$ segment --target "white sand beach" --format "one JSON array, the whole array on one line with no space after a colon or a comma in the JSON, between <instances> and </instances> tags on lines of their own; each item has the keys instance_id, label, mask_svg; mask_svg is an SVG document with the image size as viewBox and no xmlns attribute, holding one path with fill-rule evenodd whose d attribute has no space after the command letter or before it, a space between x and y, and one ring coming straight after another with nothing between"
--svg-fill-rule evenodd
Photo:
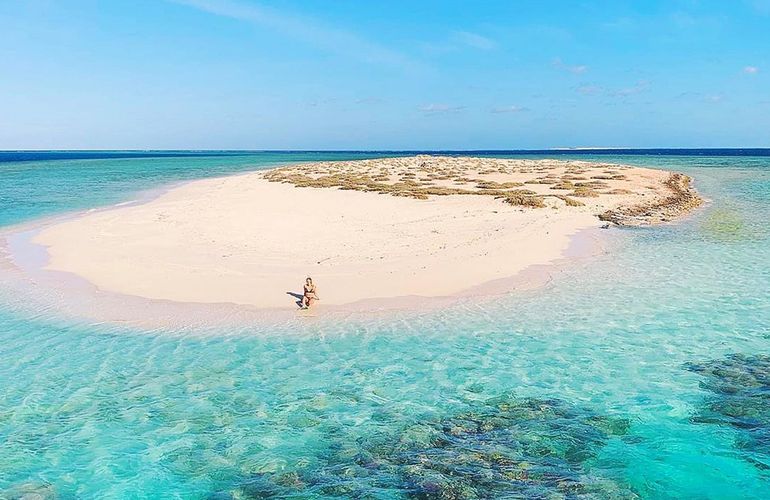
<instances>
[{"instance_id":1,"label":"white sand beach","mask_svg":"<svg viewBox=\"0 0 770 500\"><path fill-rule=\"evenodd\" d=\"M297 300L286 292L299 293L305 276L312 276L318 286L321 306L352 303L373 298L452 295L495 279L512 276L530 266L550 263L560 258L576 232L605 224L597 216L615 210L648 207L635 212L652 222L667 220L648 209L672 196L669 172L615 165L547 160L510 160L419 156L407 158L304 164L281 169L191 182L171 190L147 203L85 214L43 229L33 241L46 247L50 258L46 269L77 274L104 291L176 302L241 304L262 308L293 308Z\"/></svg>"}]
</instances>

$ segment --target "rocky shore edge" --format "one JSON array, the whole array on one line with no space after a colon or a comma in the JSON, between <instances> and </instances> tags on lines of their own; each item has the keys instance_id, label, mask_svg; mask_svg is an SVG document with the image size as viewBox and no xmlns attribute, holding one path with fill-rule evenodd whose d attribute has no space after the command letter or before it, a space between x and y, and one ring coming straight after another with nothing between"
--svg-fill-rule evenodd
<instances>
[{"instance_id":1,"label":"rocky shore edge","mask_svg":"<svg viewBox=\"0 0 770 500\"><path fill-rule=\"evenodd\" d=\"M664 184L670 190L671 194L661 199L648 203L608 210L598 215L600 220L620 226L641 226L665 223L689 213L696 208L702 205L704 201L692 186L692 177L679 173L672 173Z\"/></svg>"}]
</instances>

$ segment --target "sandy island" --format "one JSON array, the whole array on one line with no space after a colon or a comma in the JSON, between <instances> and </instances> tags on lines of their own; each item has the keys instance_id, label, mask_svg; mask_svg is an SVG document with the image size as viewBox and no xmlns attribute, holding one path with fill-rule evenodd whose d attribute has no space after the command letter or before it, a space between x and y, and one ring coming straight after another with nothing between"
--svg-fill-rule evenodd
<instances>
[{"instance_id":1,"label":"sandy island","mask_svg":"<svg viewBox=\"0 0 770 500\"><path fill-rule=\"evenodd\" d=\"M191 182L171 190L147 203L94 212L46 227L33 240L50 254L46 269L76 274L102 290L153 299L198 303L231 303L267 308L292 308L296 300L286 292L299 292L305 276L312 276L318 285L321 306L353 303L365 299L412 296L449 296L499 278L513 276L527 267L559 260L576 232L604 224L642 224L666 221L700 204L688 177L660 170L575 161L490 159L459 157L416 156L403 158L301 164L265 171Z\"/></svg>"}]
</instances>

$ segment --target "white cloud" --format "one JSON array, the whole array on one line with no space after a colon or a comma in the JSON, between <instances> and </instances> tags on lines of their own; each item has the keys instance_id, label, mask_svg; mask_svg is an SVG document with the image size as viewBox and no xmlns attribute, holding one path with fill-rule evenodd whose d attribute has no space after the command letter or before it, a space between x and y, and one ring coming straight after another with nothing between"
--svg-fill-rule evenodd
<instances>
[{"instance_id":1,"label":"white cloud","mask_svg":"<svg viewBox=\"0 0 770 500\"><path fill-rule=\"evenodd\" d=\"M362 62L412 68L418 65L404 55L344 30L325 25L316 20L284 13L276 9L252 3L246 3L235 0L167 0L173 3L188 6L208 13L241 21L269 28L327 51L336 53Z\"/></svg>"},{"instance_id":2,"label":"white cloud","mask_svg":"<svg viewBox=\"0 0 770 500\"><path fill-rule=\"evenodd\" d=\"M650 86L650 81L642 80L633 85L633 86L615 89L608 88L593 84L584 84L577 87L575 89L579 94L587 96L627 97L645 92Z\"/></svg>"},{"instance_id":3,"label":"white cloud","mask_svg":"<svg viewBox=\"0 0 770 500\"><path fill-rule=\"evenodd\" d=\"M496 49L498 46L497 42L487 37L474 33L466 31L452 31L446 39L439 41L422 42L417 45L426 55L433 56L439 56L455 52L468 48L487 51Z\"/></svg>"},{"instance_id":4,"label":"white cloud","mask_svg":"<svg viewBox=\"0 0 770 500\"><path fill-rule=\"evenodd\" d=\"M521 112L528 111L528 108L514 105L510 105L508 106L504 106L492 108L489 112L497 114L506 113L517 113Z\"/></svg>"},{"instance_id":5,"label":"white cloud","mask_svg":"<svg viewBox=\"0 0 770 500\"><path fill-rule=\"evenodd\" d=\"M368 96L370 97L365 97L354 100L356 104L379 104L384 102L386 100L381 97L373 96Z\"/></svg>"},{"instance_id":6,"label":"white cloud","mask_svg":"<svg viewBox=\"0 0 770 500\"><path fill-rule=\"evenodd\" d=\"M604 90L603 88L597 85L585 84L587 85L581 85L576 88L577 92L583 95L596 95L601 94Z\"/></svg>"},{"instance_id":7,"label":"white cloud","mask_svg":"<svg viewBox=\"0 0 770 500\"><path fill-rule=\"evenodd\" d=\"M713 104L718 104L728 100L724 93L705 94L700 92L692 91L687 91L681 93L676 96L677 99L681 99L691 101L698 101Z\"/></svg>"},{"instance_id":8,"label":"white cloud","mask_svg":"<svg viewBox=\"0 0 770 500\"><path fill-rule=\"evenodd\" d=\"M610 96L611 95L619 97L624 97L641 93L645 91L649 88L650 84L648 81L643 80L638 82L634 86L623 88L610 92Z\"/></svg>"},{"instance_id":9,"label":"white cloud","mask_svg":"<svg viewBox=\"0 0 770 500\"><path fill-rule=\"evenodd\" d=\"M588 71L588 66L584 65L570 65L566 64L559 58L555 58L552 63L554 67L577 75L585 73Z\"/></svg>"},{"instance_id":10,"label":"white cloud","mask_svg":"<svg viewBox=\"0 0 770 500\"><path fill-rule=\"evenodd\" d=\"M437 103L432 103L419 106L418 109L421 112L425 114L432 114L455 113L464 110L466 106L452 106L447 104Z\"/></svg>"},{"instance_id":11,"label":"white cloud","mask_svg":"<svg viewBox=\"0 0 770 500\"><path fill-rule=\"evenodd\" d=\"M745 68L744 66L743 72L747 74L755 74L759 72L759 68L755 66L746 66Z\"/></svg>"},{"instance_id":12,"label":"white cloud","mask_svg":"<svg viewBox=\"0 0 770 500\"><path fill-rule=\"evenodd\" d=\"M497 48L497 43L491 39L475 33L464 31L455 31L452 38L458 42L470 47L483 50L491 50Z\"/></svg>"}]
</instances>

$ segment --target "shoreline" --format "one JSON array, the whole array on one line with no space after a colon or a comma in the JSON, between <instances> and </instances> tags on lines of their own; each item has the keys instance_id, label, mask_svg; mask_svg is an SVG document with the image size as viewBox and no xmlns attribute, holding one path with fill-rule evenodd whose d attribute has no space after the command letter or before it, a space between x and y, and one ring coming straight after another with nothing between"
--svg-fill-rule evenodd
<instances>
[{"instance_id":1,"label":"shoreline","mask_svg":"<svg viewBox=\"0 0 770 500\"><path fill-rule=\"evenodd\" d=\"M277 170L266 171L234 174L230 176L178 182L141 193L132 200L110 206L61 215L4 228L0 234L4 242L2 251L6 254L5 270L16 274L17 284L27 281L26 291L37 298L37 303L79 318L153 328L188 326L211 326L224 324L281 323L300 321L358 317L397 312L423 313L469 301L488 301L500 296L544 287L557 274L572 266L583 258L601 253L608 239L599 235L599 221L565 232L566 244L543 262L530 263L511 273L471 284L451 293L429 295L415 294L390 295L386 297L368 296L338 304L326 304L322 301L319 307L307 314L299 313L292 307L258 307L226 301L214 302L175 301L103 289L77 273L45 268L50 264L51 255L44 246L34 241L45 229L70 221L78 221L95 214L113 214L129 207L145 207L173 192L203 182L217 182L227 179L239 180Z\"/></svg>"}]
</instances>

